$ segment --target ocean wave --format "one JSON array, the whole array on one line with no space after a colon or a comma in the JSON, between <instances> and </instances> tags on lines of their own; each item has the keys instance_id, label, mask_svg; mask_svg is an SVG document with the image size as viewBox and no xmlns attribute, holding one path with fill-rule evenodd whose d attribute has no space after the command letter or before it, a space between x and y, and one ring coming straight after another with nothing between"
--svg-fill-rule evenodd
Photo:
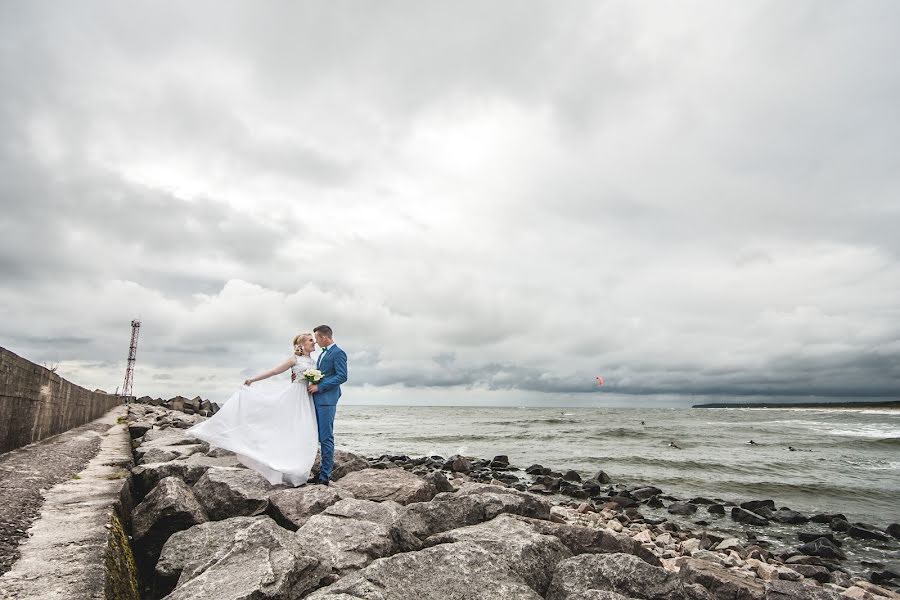
<instances>
[{"instance_id":1,"label":"ocean wave","mask_svg":"<svg viewBox=\"0 0 900 600\"><path fill-rule=\"evenodd\" d=\"M829 447L851 448L858 449L870 448L873 449L900 449L900 437L895 437L878 439L874 438L862 438L839 440L829 440L821 443L822 446Z\"/></svg>"},{"instance_id":2,"label":"ocean wave","mask_svg":"<svg viewBox=\"0 0 900 600\"><path fill-rule=\"evenodd\" d=\"M661 458L640 456L628 456L624 457L579 457L583 462L600 465L615 466L619 468L633 467L650 467L678 472L691 471L700 471L707 473L742 475L758 475L764 473L783 474L787 471L795 470L797 466L792 463L763 463L748 465L725 464L713 462L692 460L670 460Z\"/></svg>"}]
</instances>

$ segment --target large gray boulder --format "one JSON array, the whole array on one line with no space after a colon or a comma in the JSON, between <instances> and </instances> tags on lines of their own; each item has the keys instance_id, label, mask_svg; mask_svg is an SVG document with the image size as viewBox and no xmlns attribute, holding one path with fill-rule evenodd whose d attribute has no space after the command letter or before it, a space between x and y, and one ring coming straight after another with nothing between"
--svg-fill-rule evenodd
<instances>
[{"instance_id":1,"label":"large gray boulder","mask_svg":"<svg viewBox=\"0 0 900 600\"><path fill-rule=\"evenodd\" d=\"M237 516L251 516L263 513L266 509L269 495L273 488L260 474L252 470L222 467L214 467L208 469L194 486L194 493L206 509L211 520L219 520Z\"/></svg>"},{"instance_id":2,"label":"large gray boulder","mask_svg":"<svg viewBox=\"0 0 900 600\"><path fill-rule=\"evenodd\" d=\"M516 573L535 591L542 595L546 593L556 567L560 562L571 557L571 553L556 537L538 534L527 524L509 515L502 515L490 521L437 534L428 538L425 542L426 546L468 541L478 544L490 552L495 558L506 562L511 570Z\"/></svg>"},{"instance_id":3,"label":"large gray boulder","mask_svg":"<svg viewBox=\"0 0 900 600\"><path fill-rule=\"evenodd\" d=\"M404 505L415 502L421 502L431 500L436 494L436 488L417 476L402 469L373 469L369 468L350 473L331 485L348 492L355 498L377 501L392 500Z\"/></svg>"},{"instance_id":4,"label":"large gray boulder","mask_svg":"<svg viewBox=\"0 0 900 600\"><path fill-rule=\"evenodd\" d=\"M393 501L376 502L368 500L349 498L345 498L325 509L324 513L329 515L352 519L367 521L384 525L392 525L397 524L403 506Z\"/></svg>"},{"instance_id":5,"label":"large gray boulder","mask_svg":"<svg viewBox=\"0 0 900 600\"><path fill-rule=\"evenodd\" d=\"M156 447L178 445L191 445L200 443L200 440L189 435L183 429L173 428L162 428L155 426L142 436L142 441L136 452L140 452L141 447L145 451L152 447Z\"/></svg>"},{"instance_id":6,"label":"large gray boulder","mask_svg":"<svg viewBox=\"0 0 900 600\"><path fill-rule=\"evenodd\" d=\"M764 600L766 596L765 586L763 580L744 577L736 574L724 566L709 561L692 558L685 561L678 574L686 584L698 584L709 590L714 598L725 598L737 600Z\"/></svg>"},{"instance_id":7,"label":"large gray boulder","mask_svg":"<svg viewBox=\"0 0 900 600\"><path fill-rule=\"evenodd\" d=\"M194 454L207 452L209 446L198 444L178 444L180 445L160 446L154 446L147 448L140 447L134 452L138 457L137 461L139 464L164 462L187 457Z\"/></svg>"},{"instance_id":8,"label":"large gray boulder","mask_svg":"<svg viewBox=\"0 0 900 600\"><path fill-rule=\"evenodd\" d=\"M132 525L134 545L143 565L148 568L154 564L166 540L174 533L204 522L208 520L207 513L190 488L182 481L175 477L168 477L161 480L140 504L136 506L132 514Z\"/></svg>"},{"instance_id":9,"label":"large gray boulder","mask_svg":"<svg viewBox=\"0 0 900 600\"><path fill-rule=\"evenodd\" d=\"M614 592L597 590L587 590L573 594L567 597L567 600L635 600L633 599Z\"/></svg>"},{"instance_id":10,"label":"large gray boulder","mask_svg":"<svg viewBox=\"0 0 900 600\"><path fill-rule=\"evenodd\" d=\"M302 596L319 585L327 570L318 559L309 555L292 533L280 527L268 517L262 517L236 525L228 520L210 524L202 529L198 527L167 543L167 568L174 564L176 555L187 559L182 564L177 586L165 599L170 600L247 600L266 599L291 600ZM194 560L188 558L193 552Z\"/></svg>"},{"instance_id":11,"label":"large gray boulder","mask_svg":"<svg viewBox=\"0 0 900 600\"><path fill-rule=\"evenodd\" d=\"M132 469L133 480L135 489L135 494L138 499L142 498L163 478L173 476L180 478L189 485L195 484L210 467L230 467L239 468L239 463L235 457L228 457L216 458L200 454L194 454L185 459L139 465Z\"/></svg>"},{"instance_id":12,"label":"large gray boulder","mask_svg":"<svg viewBox=\"0 0 900 600\"><path fill-rule=\"evenodd\" d=\"M308 596L310 600L542 600L540 595L529 587L504 561L496 561L490 552L475 543L462 542L442 545L416 552L398 554L389 558L377 560L359 572L345 576L339 581Z\"/></svg>"},{"instance_id":13,"label":"large gray boulder","mask_svg":"<svg viewBox=\"0 0 900 600\"><path fill-rule=\"evenodd\" d=\"M545 514L543 501L526 497L523 493L513 494L489 492L481 493L453 493L439 494L433 501L408 504L401 512L400 519L403 526L409 531L421 539L442 532L488 521L503 513L518 514ZM546 513L550 514L548 505Z\"/></svg>"},{"instance_id":14,"label":"large gray boulder","mask_svg":"<svg viewBox=\"0 0 900 600\"><path fill-rule=\"evenodd\" d=\"M331 481L338 481L351 472L363 470L369 468L369 464L366 459L350 452L336 449L334 452L334 464L331 477ZM317 477L320 471L321 461L321 454L318 454L311 469L311 476Z\"/></svg>"},{"instance_id":15,"label":"large gray boulder","mask_svg":"<svg viewBox=\"0 0 900 600\"><path fill-rule=\"evenodd\" d=\"M600 529L523 517L516 517L520 520L530 525L534 531L542 534L555 536L575 555L590 553L594 554L609 553L625 553L635 555L651 565L658 567L662 564L656 555L627 534L613 531L609 529Z\"/></svg>"},{"instance_id":16,"label":"large gray boulder","mask_svg":"<svg viewBox=\"0 0 900 600\"><path fill-rule=\"evenodd\" d=\"M766 591L765 600L846 600L846 598L834 591L818 586L811 582L807 581L797 581L775 580L766 584Z\"/></svg>"},{"instance_id":17,"label":"large gray boulder","mask_svg":"<svg viewBox=\"0 0 900 600\"><path fill-rule=\"evenodd\" d=\"M590 590L611 591L630 597L651 600L675 600L685 597L682 583L678 576L664 569L652 566L630 554L614 553L612 554L583 554L561 562L558 566L546 595L546 600L566 600L573 595Z\"/></svg>"},{"instance_id":18,"label":"large gray boulder","mask_svg":"<svg viewBox=\"0 0 900 600\"><path fill-rule=\"evenodd\" d=\"M459 496L493 494L498 495L507 506L502 512L511 513L541 519L550 519L550 503L535 494L500 485L466 482L454 494ZM435 500L442 501L450 498L450 493L436 495Z\"/></svg>"},{"instance_id":19,"label":"large gray boulder","mask_svg":"<svg viewBox=\"0 0 900 600\"><path fill-rule=\"evenodd\" d=\"M295 531L305 523L310 517L320 513L330 506L347 497L348 493L329 486L314 485L294 488L279 489L268 495L269 503L267 511L280 525L290 530Z\"/></svg>"},{"instance_id":20,"label":"large gray boulder","mask_svg":"<svg viewBox=\"0 0 900 600\"><path fill-rule=\"evenodd\" d=\"M341 575L363 568L376 559L390 556L400 552L416 550L421 547L421 542L396 525L387 524L320 513L311 517L295 533L296 538L306 551L317 557L335 573Z\"/></svg>"},{"instance_id":21,"label":"large gray boulder","mask_svg":"<svg viewBox=\"0 0 900 600\"><path fill-rule=\"evenodd\" d=\"M252 517L235 517L219 521L202 523L185 530L174 533L164 545L155 567L158 586L157 591L163 594L170 592L178 583L184 570L188 573L182 583L193 577L210 556L230 547L234 542L238 533L245 530L258 521L270 519L264 515Z\"/></svg>"}]
</instances>

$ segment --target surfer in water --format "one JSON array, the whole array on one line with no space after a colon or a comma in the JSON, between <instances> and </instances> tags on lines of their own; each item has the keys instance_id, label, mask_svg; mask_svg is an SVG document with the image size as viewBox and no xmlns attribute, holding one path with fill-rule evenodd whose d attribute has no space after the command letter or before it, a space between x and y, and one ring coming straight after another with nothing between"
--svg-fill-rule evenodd
<instances>
[{"instance_id":1,"label":"surfer in water","mask_svg":"<svg viewBox=\"0 0 900 600\"><path fill-rule=\"evenodd\" d=\"M674 441L670 441L669 446L671 448L678 449L682 449L677 445L676 445Z\"/></svg>"}]
</instances>

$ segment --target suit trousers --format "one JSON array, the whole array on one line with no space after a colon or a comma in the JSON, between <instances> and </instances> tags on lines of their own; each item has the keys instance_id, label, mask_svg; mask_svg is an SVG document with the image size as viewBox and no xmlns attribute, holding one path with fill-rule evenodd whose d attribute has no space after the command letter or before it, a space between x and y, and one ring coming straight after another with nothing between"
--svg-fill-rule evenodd
<instances>
[{"instance_id":1,"label":"suit trousers","mask_svg":"<svg viewBox=\"0 0 900 600\"><path fill-rule=\"evenodd\" d=\"M318 427L318 437L321 450L321 467L318 480L330 480L332 474L334 463L334 443L333 428L337 405L329 405L321 406L316 404L315 408L316 412Z\"/></svg>"}]
</instances>

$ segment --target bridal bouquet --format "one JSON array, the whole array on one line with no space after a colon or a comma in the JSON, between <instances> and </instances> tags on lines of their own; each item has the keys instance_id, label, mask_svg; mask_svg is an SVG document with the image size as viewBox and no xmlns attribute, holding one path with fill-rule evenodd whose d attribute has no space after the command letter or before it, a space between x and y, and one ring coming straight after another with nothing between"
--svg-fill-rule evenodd
<instances>
[{"instance_id":1,"label":"bridal bouquet","mask_svg":"<svg viewBox=\"0 0 900 600\"><path fill-rule=\"evenodd\" d=\"M322 379L323 375L321 371L317 369L308 369L303 372L303 377L311 383L315 383Z\"/></svg>"}]
</instances>

